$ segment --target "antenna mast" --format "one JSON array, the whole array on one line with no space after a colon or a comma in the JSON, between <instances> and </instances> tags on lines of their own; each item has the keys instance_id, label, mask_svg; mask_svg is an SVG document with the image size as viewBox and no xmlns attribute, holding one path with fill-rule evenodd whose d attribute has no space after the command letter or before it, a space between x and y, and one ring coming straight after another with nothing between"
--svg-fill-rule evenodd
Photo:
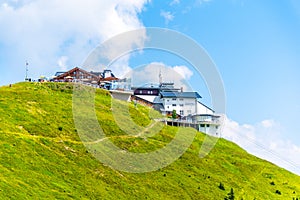
<instances>
[{"instance_id":1,"label":"antenna mast","mask_svg":"<svg viewBox=\"0 0 300 200\"><path fill-rule=\"evenodd\" d=\"M160 68L159 75L159 83L161 86L162 82L162 77L161 70Z\"/></svg>"},{"instance_id":2,"label":"antenna mast","mask_svg":"<svg viewBox=\"0 0 300 200\"><path fill-rule=\"evenodd\" d=\"M28 65L29 65L27 61L26 62L26 72L25 81L28 81Z\"/></svg>"}]
</instances>

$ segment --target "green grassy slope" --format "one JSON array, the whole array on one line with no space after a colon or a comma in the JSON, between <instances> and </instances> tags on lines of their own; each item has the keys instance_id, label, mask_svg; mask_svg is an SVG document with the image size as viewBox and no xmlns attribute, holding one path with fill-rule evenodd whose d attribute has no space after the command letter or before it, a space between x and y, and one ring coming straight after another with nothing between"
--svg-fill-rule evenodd
<instances>
[{"instance_id":1,"label":"green grassy slope","mask_svg":"<svg viewBox=\"0 0 300 200\"><path fill-rule=\"evenodd\" d=\"M300 177L270 163L252 156L236 145L223 139L219 139L215 147L206 158L201 159L198 155L204 137L203 133L197 133L195 140L186 153L169 166L154 172L135 174L116 171L102 164L90 154L80 140L74 125L72 113L72 85L48 83L19 83L9 87L5 86L0 88L0 199L41 199L45 198L56 199L192 199L224 199L233 187L235 199L300 199ZM172 127L164 127L161 132L145 140L126 135L115 123L111 110L111 102L110 95L105 91L97 90L96 103L98 120L106 135L121 148L134 152L146 152L160 148L168 143L173 138L178 128ZM148 116L149 109L141 106L135 107L129 103L131 116L136 123L145 126L152 122ZM183 129L188 133L195 130L189 129ZM224 186L224 190L219 188L220 183Z\"/></svg>"}]
</instances>

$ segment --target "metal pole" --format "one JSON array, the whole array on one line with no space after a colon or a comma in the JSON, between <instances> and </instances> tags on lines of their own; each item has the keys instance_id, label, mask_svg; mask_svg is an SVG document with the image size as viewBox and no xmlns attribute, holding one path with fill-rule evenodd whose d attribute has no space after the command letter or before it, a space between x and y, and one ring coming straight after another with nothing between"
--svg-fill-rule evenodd
<instances>
[{"instance_id":1,"label":"metal pole","mask_svg":"<svg viewBox=\"0 0 300 200\"><path fill-rule=\"evenodd\" d=\"M25 81L28 81L28 62L26 60L26 74Z\"/></svg>"}]
</instances>

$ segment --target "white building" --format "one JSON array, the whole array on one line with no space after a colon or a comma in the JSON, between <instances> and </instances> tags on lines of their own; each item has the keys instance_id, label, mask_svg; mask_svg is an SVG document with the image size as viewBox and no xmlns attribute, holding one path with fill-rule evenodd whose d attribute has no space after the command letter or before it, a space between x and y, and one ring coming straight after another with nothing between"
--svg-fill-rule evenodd
<instances>
[{"instance_id":1,"label":"white building","mask_svg":"<svg viewBox=\"0 0 300 200\"><path fill-rule=\"evenodd\" d=\"M160 99L162 104L163 109L161 109L162 113L167 115L171 115L174 109L176 112L176 114L186 121L191 123L198 124L197 129L202 132L215 136L219 135L219 129L221 121L220 120L220 116L216 115L213 110L202 103L198 100L202 97L196 92L160 92Z\"/></svg>"},{"instance_id":2,"label":"white building","mask_svg":"<svg viewBox=\"0 0 300 200\"><path fill-rule=\"evenodd\" d=\"M168 114L172 114L173 110L175 110L177 115L181 116L194 115L198 113L197 111L198 107L197 105L198 99L202 97L196 92L161 92L160 95L161 102L163 106L163 108L162 113L168 115Z\"/></svg>"},{"instance_id":3,"label":"white building","mask_svg":"<svg viewBox=\"0 0 300 200\"><path fill-rule=\"evenodd\" d=\"M201 132L209 134L214 136L218 136L221 123L221 116L213 114L198 114L192 116L192 122L198 124L199 124L198 130Z\"/></svg>"},{"instance_id":4,"label":"white building","mask_svg":"<svg viewBox=\"0 0 300 200\"><path fill-rule=\"evenodd\" d=\"M134 99L143 103L151 106L155 109L161 112L162 114L170 117L175 109L177 115L177 119L168 119L171 124L181 124L188 123L190 124L199 131L215 136L219 135L220 120L220 116L216 115L215 114L214 110L213 110L199 101L200 98L203 98L196 92L184 92L177 89L170 85L172 87L144 87L134 88Z\"/></svg>"}]
</instances>

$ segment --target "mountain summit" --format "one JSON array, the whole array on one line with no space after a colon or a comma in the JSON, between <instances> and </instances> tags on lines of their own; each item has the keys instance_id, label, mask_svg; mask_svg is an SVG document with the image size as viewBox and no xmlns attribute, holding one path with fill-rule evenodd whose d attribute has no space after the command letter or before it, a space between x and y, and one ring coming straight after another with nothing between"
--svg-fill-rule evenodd
<instances>
[{"instance_id":1,"label":"mountain summit","mask_svg":"<svg viewBox=\"0 0 300 200\"><path fill-rule=\"evenodd\" d=\"M125 151L144 153L153 151L166 146L175 136L179 129L196 135L195 139L184 154L171 164L156 171L145 173L130 173L115 170L97 160L86 147L79 136L73 118L72 106L73 83L19 83L9 86L0 87L0 199L42 199L46 198L55 199L252 199L300 199L300 177L285 170L271 163L249 154L233 143L220 138L211 152L204 158L199 158L199 151L203 142L205 135L193 129L164 126L158 133L146 138L127 134L116 124L113 114L112 101L109 91L95 89L95 111L99 124L109 140ZM149 118L149 113L160 116L148 107L120 101L119 104L127 106L132 120L141 127L145 127L153 122L153 117Z\"/></svg>"}]
</instances>

